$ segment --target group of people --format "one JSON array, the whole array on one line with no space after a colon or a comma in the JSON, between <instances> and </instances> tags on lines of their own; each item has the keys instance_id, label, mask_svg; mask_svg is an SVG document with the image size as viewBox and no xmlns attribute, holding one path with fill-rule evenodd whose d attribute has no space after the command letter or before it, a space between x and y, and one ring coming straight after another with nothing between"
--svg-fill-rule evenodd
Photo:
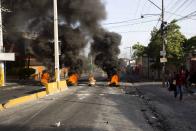
<instances>
[{"instance_id":1,"label":"group of people","mask_svg":"<svg viewBox=\"0 0 196 131\"><path fill-rule=\"evenodd\" d=\"M170 91L174 91L174 96L176 99L179 93L179 99L182 100L183 96L183 89L187 88L187 86L188 72L183 69L185 68L179 68L181 69L177 72L172 73L174 74L169 74L168 84L168 88Z\"/></svg>"}]
</instances>

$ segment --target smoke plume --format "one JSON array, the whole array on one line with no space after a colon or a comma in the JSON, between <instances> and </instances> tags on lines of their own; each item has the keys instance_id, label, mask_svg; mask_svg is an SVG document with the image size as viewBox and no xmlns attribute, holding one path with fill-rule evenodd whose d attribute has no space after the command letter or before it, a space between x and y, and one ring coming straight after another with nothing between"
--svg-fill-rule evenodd
<instances>
[{"instance_id":1,"label":"smoke plume","mask_svg":"<svg viewBox=\"0 0 196 131\"><path fill-rule=\"evenodd\" d=\"M120 67L119 66L119 61L118 56L120 52L119 46L121 41L121 36L118 34L113 32L109 32L102 29L103 30L96 34L95 34L93 38L94 40L91 47L91 52L95 58L95 64L102 68L105 72L107 72L108 77L117 73Z\"/></svg>"},{"instance_id":2,"label":"smoke plume","mask_svg":"<svg viewBox=\"0 0 196 131\"><path fill-rule=\"evenodd\" d=\"M89 40L95 39L93 44L91 48L94 53L95 57L95 63L101 67L107 72L110 70L116 70L118 64L117 60L117 56L119 53L118 45L119 46L121 37L118 34L105 31L101 29L100 22L106 18L106 13L104 5L101 0L58 0L59 30L59 39L61 42L61 47L60 64L65 66L70 67L71 72L81 73L83 62L80 55L80 51L85 48ZM11 43L18 44L19 40L27 39L27 46L32 54L41 62L45 65L49 67L54 67L54 53L53 36L54 38L53 29L53 0L3 0L2 5L12 11L9 13L3 13L3 21L5 26L6 32L6 39L12 39ZM105 58L100 56L106 55L109 56ZM104 60L100 59L104 58Z\"/></svg>"}]
</instances>

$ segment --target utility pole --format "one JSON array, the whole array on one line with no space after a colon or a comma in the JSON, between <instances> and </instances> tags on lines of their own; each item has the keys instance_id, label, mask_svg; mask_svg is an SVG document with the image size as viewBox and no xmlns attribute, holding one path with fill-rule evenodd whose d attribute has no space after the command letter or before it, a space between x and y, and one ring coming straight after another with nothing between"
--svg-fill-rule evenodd
<instances>
[{"instance_id":1,"label":"utility pole","mask_svg":"<svg viewBox=\"0 0 196 131\"><path fill-rule=\"evenodd\" d=\"M165 87L165 64L167 61L166 55L166 51L165 47L166 43L165 33L164 32L166 31L164 31L166 21L165 23L164 18L164 0L162 0L162 6L161 8L152 1L151 0L147 0L154 5L154 6L160 10L161 10L161 31L162 47L162 51L160 51L160 55L164 57L160 58L160 62L163 63L162 72L162 86ZM145 14L148 15L158 15L156 14ZM141 18L144 18L144 15L142 15Z\"/></svg>"},{"instance_id":2,"label":"utility pole","mask_svg":"<svg viewBox=\"0 0 196 131\"><path fill-rule=\"evenodd\" d=\"M3 32L2 17L2 11L1 0L0 1L0 53L3 53L3 49L4 51L3 46ZM5 86L5 78L4 65L4 61L0 61L0 84L1 86Z\"/></svg>"},{"instance_id":3,"label":"utility pole","mask_svg":"<svg viewBox=\"0 0 196 131\"><path fill-rule=\"evenodd\" d=\"M165 38L164 28L165 24L164 19L164 0L162 0L162 8L161 13L162 11L161 16L161 30L162 44L163 48L162 49L162 53L163 59L162 57L163 61L162 74L162 86L165 87L165 64L166 60L165 62L166 57L165 42L166 41Z\"/></svg>"},{"instance_id":4,"label":"utility pole","mask_svg":"<svg viewBox=\"0 0 196 131\"><path fill-rule=\"evenodd\" d=\"M2 7L1 0L0 1L0 87L5 86L5 77L6 79L5 73L6 75L5 70L5 66L4 61L15 61L15 54L13 53L6 53L4 52L3 41L3 31L2 16L2 9L3 11ZM4 9L5 13L6 12L10 11L8 9Z\"/></svg>"},{"instance_id":5,"label":"utility pole","mask_svg":"<svg viewBox=\"0 0 196 131\"><path fill-rule=\"evenodd\" d=\"M60 77L59 66L59 45L58 41L59 43L58 38L58 19L57 4L57 0L53 0L54 12L54 43L55 49L54 47L55 57L55 78L57 82L60 81Z\"/></svg>"}]
</instances>

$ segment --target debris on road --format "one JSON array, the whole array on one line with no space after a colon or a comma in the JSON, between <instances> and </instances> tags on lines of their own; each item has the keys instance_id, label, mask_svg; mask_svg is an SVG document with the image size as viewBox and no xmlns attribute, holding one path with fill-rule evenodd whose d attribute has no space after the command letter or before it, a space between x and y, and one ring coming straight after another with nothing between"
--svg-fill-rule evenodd
<instances>
[{"instance_id":1,"label":"debris on road","mask_svg":"<svg viewBox=\"0 0 196 131\"><path fill-rule=\"evenodd\" d=\"M61 123L60 121L52 125L52 127L60 127Z\"/></svg>"}]
</instances>

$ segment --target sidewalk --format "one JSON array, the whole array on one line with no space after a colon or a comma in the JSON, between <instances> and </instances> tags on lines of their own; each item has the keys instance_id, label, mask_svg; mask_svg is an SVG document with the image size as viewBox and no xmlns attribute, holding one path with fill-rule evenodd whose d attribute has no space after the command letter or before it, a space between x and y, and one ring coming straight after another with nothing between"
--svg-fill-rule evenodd
<instances>
[{"instance_id":1,"label":"sidewalk","mask_svg":"<svg viewBox=\"0 0 196 131\"><path fill-rule=\"evenodd\" d=\"M43 87L38 85L36 86L32 85L31 82L28 86L26 81L23 85L20 81L19 83L13 82L9 83L11 82L7 83L6 84L4 87L0 87L0 104L4 104L5 103L9 100L14 98L18 98L18 97L27 95L32 94L39 91L43 90L45 90L41 88Z\"/></svg>"}]
</instances>

